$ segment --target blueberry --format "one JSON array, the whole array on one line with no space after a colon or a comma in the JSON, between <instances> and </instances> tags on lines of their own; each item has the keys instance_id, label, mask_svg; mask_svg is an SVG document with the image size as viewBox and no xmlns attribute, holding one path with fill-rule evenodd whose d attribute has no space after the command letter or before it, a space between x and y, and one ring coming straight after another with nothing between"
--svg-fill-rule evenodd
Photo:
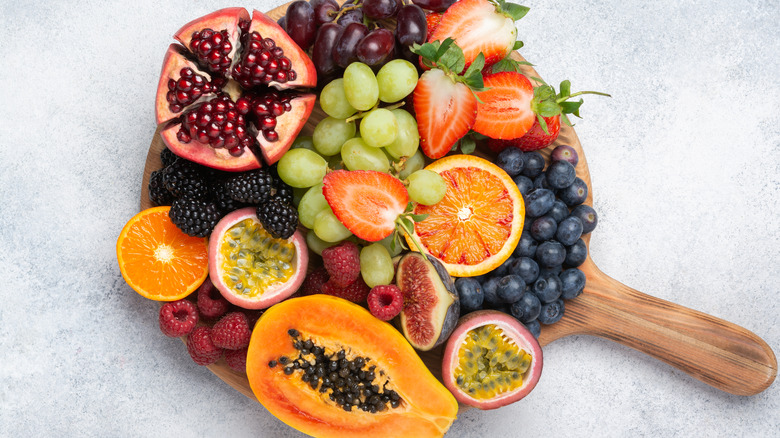
<instances>
[{"instance_id":1,"label":"blueberry","mask_svg":"<svg viewBox=\"0 0 780 438\"><path fill-rule=\"evenodd\" d=\"M568 145L559 145L552 151L551 156L552 161L566 161L575 166L577 165L578 161L578 155L575 149Z\"/></svg>"},{"instance_id":2,"label":"blueberry","mask_svg":"<svg viewBox=\"0 0 780 438\"><path fill-rule=\"evenodd\" d=\"M583 272L577 268L571 268L562 272L559 276L562 283L562 293L561 297L564 299L573 299L582 293L586 282L586 278Z\"/></svg>"},{"instance_id":3,"label":"blueberry","mask_svg":"<svg viewBox=\"0 0 780 438\"><path fill-rule=\"evenodd\" d=\"M536 218L532 217L526 215L524 220L523 229L523 234L530 234L530 230L533 222Z\"/></svg>"},{"instance_id":4,"label":"blueberry","mask_svg":"<svg viewBox=\"0 0 780 438\"><path fill-rule=\"evenodd\" d=\"M582 234L587 234L593 231L596 227L598 222L598 218L596 213L594 209L587 205L582 204L576 207L572 210L571 215L577 217L581 220L583 227Z\"/></svg>"},{"instance_id":5,"label":"blueberry","mask_svg":"<svg viewBox=\"0 0 780 438\"><path fill-rule=\"evenodd\" d=\"M514 260L513 256L509 258L491 272L491 276L502 277L506 275L507 275L510 266Z\"/></svg>"},{"instance_id":6,"label":"blueberry","mask_svg":"<svg viewBox=\"0 0 780 438\"><path fill-rule=\"evenodd\" d=\"M521 174L532 179L536 178L539 175L544 171L545 161L542 155L536 151L531 152L526 152L524 158L524 168Z\"/></svg>"},{"instance_id":7,"label":"blueberry","mask_svg":"<svg viewBox=\"0 0 780 438\"><path fill-rule=\"evenodd\" d=\"M481 309L484 298L484 294L481 286L477 280L473 278L464 277L456 279L454 283L459 296L461 311L462 314Z\"/></svg>"},{"instance_id":8,"label":"blueberry","mask_svg":"<svg viewBox=\"0 0 780 438\"><path fill-rule=\"evenodd\" d=\"M577 177L571 185L557 191L557 195L567 206L572 207L583 203L586 199L588 195L588 186L583 180Z\"/></svg>"},{"instance_id":9,"label":"blueberry","mask_svg":"<svg viewBox=\"0 0 780 438\"><path fill-rule=\"evenodd\" d=\"M525 325L525 326L534 337L537 338L540 336L541 331L541 327L539 322L538 319L537 319L523 325Z\"/></svg>"},{"instance_id":10,"label":"blueberry","mask_svg":"<svg viewBox=\"0 0 780 438\"><path fill-rule=\"evenodd\" d=\"M588 253L587 247L582 239L580 239L572 245L566 248L566 257L563 263L569 267L577 267L581 265L586 260Z\"/></svg>"},{"instance_id":11,"label":"blueberry","mask_svg":"<svg viewBox=\"0 0 780 438\"><path fill-rule=\"evenodd\" d=\"M527 216L538 217L542 216L545 214L551 209L555 201L555 195L551 190L542 188L536 188L532 190L524 197L526 212Z\"/></svg>"},{"instance_id":12,"label":"blueberry","mask_svg":"<svg viewBox=\"0 0 780 438\"><path fill-rule=\"evenodd\" d=\"M546 175L543 173L535 178L533 182L533 187L535 188L539 188L552 189L552 188L547 181Z\"/></svg>"},{"instance_id":13,"label":"blueberry","mask_svg":"<svg viewBox=\"0 0 780 438\"><path fill-rule=\"evenodd\" d=\"M553 189L562 189L572 184L576 177L576 172L573 165L566 161L554 161L547 169L545 173L547 182Z\"/></svg>"},{"instance_id":14,"label":"blueberry","mask_svg":"<svg viewBox=\"0 0 780 438\"><path fill-rule=\"evenodd\" d=\"M530 233L534 240L541 242L552 239L556 232L557 228L557 223L551 216L545 215L534 220L531 226Z\"/></svg>"},{"instance_id":15,"label":"blueberry","mask_svg":"<svg viewBox=\"0 0 780 438\"><path fill-rule=\"evenodd\" d=\"M510 273L521 277L525 284L531 284L538 278L539 272L539 265L532 258L526 257L520 257L515 260L510 268Z\"/></svg>"},{"instance_id":16,"label":"blueberry","mask_svg":"<svg viewBox=\"0 0 780 438\"><path fill-rule=\"evenodd\" d=\"M513 253L514 256L519 257L527 257L531 258L535 256L537 246L538 246L537 242L531 236L529 232L523 232ZM533 221L527 220L526 223L533 223Z\"/></svg>"},{"instance_id":17,"label":"blueberry","mask_svg":"<svg viewBox=\"0 0 780 438\"><path fill-rule=\"evenodd\" d=\"M527 177L522 175L518 175L513 178L513 180L517 186L523 196L526 196L528 192L534 188L533 181Z\"/></svg>"},{"instance_id":18,"label":"blueberry","mask_svg":"<svg viewBox=\"0 0 780 438\"><path fill-rule=\"evenodd\" d=\"M554 240L550 240L542 243L537 247L536 256L535 258L540 265L545 268L551 268L560 265L564 262L566 254L564 246L560 243Z\"/></svg>"},{"instance_id":19,"label":"blueberry","mask_svg":"<svg viewBox=\"0 0 780 438\"><path fill-rule=\"evenodd\" d=\"M562 290L562 282L558 276L551 275L553 276L544 277L540 276L532 286L534 293L542 303L549 303L555 301L561 296Z\"/></svg>"},{"instance_id":20,"label":"blueberry","mask_svg":"<svg viewBox=\"0 0 780 438\"><path fill-rule=\"evenodd\" d=\"M511 309L511 315L521 322L525 324L537 319L541 310L541 301L532 293L525 293L522 298L512 304Z\"/></svg>"},{"instance_id":21,"label":"blueberry","mask_svg":"<svg viewBox=\"0 0 780 438\"><path fill-rule=\"evenodd\" d=\"M565 310L564 301L560 299L553 302L544 304L541 307L541 311L538 318L538 321L543 324L548 325L553 324L561 319Z\"/></svg>"},{"instance_id":22,"label":"blueberry","mask_svg":"<svg viewBox=\"0 0 780 438\"><path fill-rule=\"evenodd\" d=\"M496 160L496 164L502 169L511 177L517 176L523 171L524 165L524 154L520 149L513 147L509 147L500 152L497 156Z\"/></svg>"},{"instance_id":23,"label":"blueberry","mask_svg":"<svg viewBox=\"0 0 780 438\"><path fill-rule=\"evenodd\" d=\"M546 278L550 276L556 276L556 277L561 273L563 269L562 265L557 265L553 267L541 267L540 270L540 278Z\"/></svg>"},{"instance_id":24,"label":"blueberry","mask_svg":"<svg viewBox=\"0 0 780 438\"><path fill-rule=\"evenodd\" d=\"M501 303L496 293L499 277L490 277L487 281L482 284L482 289L484 297L483 302L483 306L493 307Z\"/></svg>"},{"instance_id":25,"label":"blueberry","mask_svg":"<svg viewBox=\"0 0 780 438\"><path fill-rule=\"evenodd\" d=\"M583 225L581 220L575 216L569 216L562 221L558 226L555 236L558 241L565 246L570 246L576 243L581 236L583 231Z\"/></svg>"},{"instance_id":26,"label":"blueberry","mask_svg":"<svg viewBox=\"0 0 780 438\"><path fill-rule=\"evenodd\" d=\"M499 299L505 303L513 303L519 300L524 294L526 284L520 276L511 274L505 276L500 279L497 285L496 293Z\"/></svg>"},{"instance_id":27,"label":"blueberry","mask_svg":"<svg viewBox=\"0 0 780 438\"><path fill-rule=\"evenodd\" d=\"M567 205L560 199L556 199L551 209L546 213L555 219L556 223L558 223L568 216L569 216L569 209Z\"/></svg>"}]
</instances>

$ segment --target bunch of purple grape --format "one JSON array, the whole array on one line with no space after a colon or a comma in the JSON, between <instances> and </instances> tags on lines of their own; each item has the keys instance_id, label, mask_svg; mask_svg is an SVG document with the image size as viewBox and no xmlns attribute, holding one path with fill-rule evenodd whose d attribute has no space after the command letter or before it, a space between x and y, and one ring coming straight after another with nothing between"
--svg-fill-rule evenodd
<instances>
[{"instance_id":1,"label":"bunch of purple grape","mask_svg":"<svg viewBox=\"0 0 780 438\"><path fill-rule=\"evenodd\" d=\"M399 58L416 61L416 57L409 49L414 43L423 44L427 38L427 20L423 8L438 12L446 10L456 0L412 0L412 4L406 4L401 0L347 0L340 8L336 0L299 0L290 4L285 15L279 20L279 24L303 50L311 50L312 59L319 76L327 80L339 74L350 64L357 61L373 66L380 66L392 59Z\"/></svg>"}]
</instances>

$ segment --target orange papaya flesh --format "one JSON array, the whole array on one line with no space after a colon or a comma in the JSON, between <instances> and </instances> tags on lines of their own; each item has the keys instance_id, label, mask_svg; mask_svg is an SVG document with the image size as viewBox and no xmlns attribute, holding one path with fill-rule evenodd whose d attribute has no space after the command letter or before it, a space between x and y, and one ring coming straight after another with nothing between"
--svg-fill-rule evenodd
<instances>
[{"instance_id":1,"label":"orange papaya flesh","mask_svg":"<svg viewBox=\"0 0 780 438\"><path fill-rule=\"evenodd\" d=\"M247 376L255 396L273 415L297 430L318 437L429 437L443 436L457 416L458 405L454 397L430 372L404 337L391 325L376 318L365 309L348 301L327 295L314 295L286 300L273 306L264 313L254 328L247 356ZM348 362L363 357L362 371L373 370L375 378L373 382L383 395L396 393L398 401L385 404L375 414L352 406L349 411L330 397L334 387L323 388L321 379L312 383L304 381L304 369L291 367L292 361L316 363L314 355L307 348L303 356L299 342L307 341L321 349L323 356L337 358L339 351Z\"/></svg>"}]
</instances>

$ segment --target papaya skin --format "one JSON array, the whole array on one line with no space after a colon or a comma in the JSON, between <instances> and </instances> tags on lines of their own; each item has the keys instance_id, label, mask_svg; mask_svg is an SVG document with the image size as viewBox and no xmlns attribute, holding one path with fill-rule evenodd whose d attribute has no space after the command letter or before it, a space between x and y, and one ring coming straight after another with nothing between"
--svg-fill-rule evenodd
<instances>
[{"instance_id":1,"label":"papaya skin","mask_svg":"<svg viewBox=\"0 0 780 438\"><path fill-rule=\"evenodd\" d=\"M376 318L365 309L346 300L326 295L314 295L289 299L273 306L264 313L254 328L247 356L247 375L252 391L263 406L282 421L301 432L320 437L432 437L443 436L456 418L458 405L454 397L430 372L405 338L391 325ZM321 394L301 380L297 371L288 377L279 365L273 368L269 367L269 362L282 356L295 357L298 353L288 332L291 328L298 330L302 337L327 348L336 349L344 348L348 355L367 357L389 377L389 384L402 398L401 406L373 414L356 409L348 412L329 400L328 393Z\"/></svg>"}]
</instances>

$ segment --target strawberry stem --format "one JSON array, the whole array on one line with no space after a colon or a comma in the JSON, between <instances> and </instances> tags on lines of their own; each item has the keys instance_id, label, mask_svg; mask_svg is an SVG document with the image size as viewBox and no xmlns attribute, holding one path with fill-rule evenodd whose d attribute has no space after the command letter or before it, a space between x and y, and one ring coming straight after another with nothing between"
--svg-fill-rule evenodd
<instances>
[{"instance_id":1,"label":"strawberry stem","mask_svg":"<svg viewBox=\"0 0 780 438\"><path fill-rule=\"evenodd\" d=\"M404 215L400 215L396 220L396 224L399 228L411 241L415 247L415 248L423 257L427 262L427 257L425 253L421 244L414 235L413 231L409 229L404 221Z\"/></svg>"},{"instance_id":2,"label":"strawberry stem","mask_svg":"<svg viewBox=\"0 0 780 438\"><path fill-rule=\"evenodd\" d=\"M611 95L606 93L591 91L581 91L565 96L564 96L556 100L556 103L560 103L565 101L572 97L573 97L586 94L593 94L602 96L611 97Z\"/></svg>"}]
</instances>

